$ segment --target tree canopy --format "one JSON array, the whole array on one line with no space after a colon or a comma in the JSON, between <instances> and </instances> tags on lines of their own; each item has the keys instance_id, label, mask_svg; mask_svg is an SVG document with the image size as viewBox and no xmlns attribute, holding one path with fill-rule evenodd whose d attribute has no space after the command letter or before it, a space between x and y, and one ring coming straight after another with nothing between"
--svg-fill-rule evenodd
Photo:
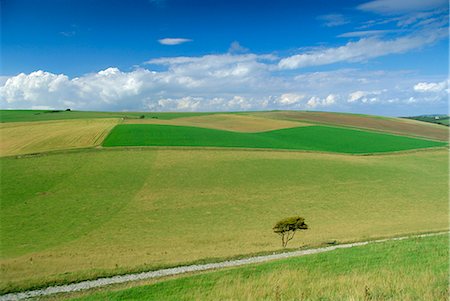
<instances>
[{"instance_id":1,"label":"tree canopy","mask_svg":"<svg viewBox=\"0 0 450 301\"><path fill-rule=\"evenodd\" d=\"M277 234L281 236L282 244L283 247L286 247L288 242L293 239L294 235L297 230L304 230L308 229L308 225L305 223L305 219L303 217L297 216L293 216L281 220L273 227L273 231Z\"/></svg>"}]
</instances>

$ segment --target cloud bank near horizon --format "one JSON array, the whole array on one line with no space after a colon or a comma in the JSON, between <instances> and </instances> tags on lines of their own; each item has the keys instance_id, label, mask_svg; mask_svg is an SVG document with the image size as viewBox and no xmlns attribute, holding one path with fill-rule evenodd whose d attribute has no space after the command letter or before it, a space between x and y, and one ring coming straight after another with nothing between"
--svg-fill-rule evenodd
<instances>
[{"instance_id":1,"label":"cloud bank near horizon","mask_svg":"<svg viewBox=\"0 0 450 301\"><path fill-rule=\"evenodd\" d=\"M204 56L193 62L180 60L170 64L167 71L158 72L143 68L128 72L121 71L117 68L110 68L80 77L70 78L66 75L40 71L10 77L0 89L2 109L56 109L69 108L78 110L185 111L228 111L284 109L297 110L317 110L383 113L376 110L381 106L390 108L391 115L404 115L409 112L405 108L415 109L438 108L442 109L446 107L448 94L448 82L445 78L438 81L420 81L411 74L376 71L369 72L356 69L345 69L323 72L313 72L292 76L280 75L270 70L272 65L261 62L258 55L225 55Z\"/></svg>"}]
</instances>

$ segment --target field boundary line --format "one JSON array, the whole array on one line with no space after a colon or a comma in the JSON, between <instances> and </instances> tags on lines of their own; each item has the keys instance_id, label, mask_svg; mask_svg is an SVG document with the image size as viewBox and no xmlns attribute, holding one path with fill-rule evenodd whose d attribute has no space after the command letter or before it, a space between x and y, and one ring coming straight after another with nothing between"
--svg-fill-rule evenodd
<instances>
[{"instance_id":1,"label":"field boundary line","mask_svg":"<svg viewBox=\"0 0 450 301\"><path fill-rule=\"evenodd\" d=\"M10 158L21 159L71 153L76 153L86 151L122 151L120 150L128 151L151 150L200 150L223 151L244 151L249 152L253 151L260 152L276 152L293 153L316 154L363 157L373 156L375 157L380 156L399 155L442 150L448 150L450 146L438 146L425 148L405 150L385 152L363 153L344 153L309 150L282 149L266 148L221 147L191 146L119 146L105 147L101 145L97 145L95 146L63 149L22 154L2 156L0 158Z\"/></svg>"},{"instance_id":2,"label":"field boundary line","mask_svg":"<svg viewBox=\"0 0 450 301\"><path fill-rule=\"evenodd\" d=\"M230 260L220 262L204 264L198 264L168 268L153 271L136 273L100 278L94 280L90 280L64 285L51 286L46 288L2 295L0 297L0 301L20 300L37 297L46 296L54 294L76 292L89 289L102 287L110 285L157 278L194 272L222 269L222 268L235 267L266 262L276 260L302 256L321 253L332 251L338 249L343 249L384 242L434 236L449 234L449 231L430 233L389 238L349 243L318 248L293 251L269 255L262 255L242 259Z\"/></svg>"},{"instance_id":3,"label":"field boundary line","mask_svg":"<svg viewBox=\"0 0 450 301\"><path fill-rule=\"evenodd\" d=\"M372 156L382 156L397 155L442 150L448 150L450 146L448 144L443 146L438 146L414 149L381 152L363 153L350 153L336 152L313 150L286 149L268 148L257 148L235 147L198 146L99 146L95 149L110 150L116 149L119 150L145 150L149 149L160 150L193 150L230 151L244 151L249 152L253 151L258 152L272 152L295 153L318 154L330 155L363 157Z\"/></svg>"}]
</instances>

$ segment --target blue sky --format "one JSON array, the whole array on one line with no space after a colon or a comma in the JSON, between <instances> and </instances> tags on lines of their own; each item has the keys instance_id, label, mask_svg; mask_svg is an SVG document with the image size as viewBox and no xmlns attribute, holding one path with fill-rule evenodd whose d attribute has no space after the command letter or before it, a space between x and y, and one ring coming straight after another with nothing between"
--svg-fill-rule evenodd
<instances>
[{"instance_id":1,"label":"blue sky","mask_svg":"<svg viewBox=\"0 0 450 301\"><path fill-rule=\"evenodd\" d=\"M272 1L252 0L230 1L158 0L112 1L64 0L2 0L1 5L2 45L0 77L0 108L67 108L86 110L192 111L264 110L279 109L338 111L398 116L448 112L448 4L447 0L301 1Z\"/></svg>"}]
</instances>

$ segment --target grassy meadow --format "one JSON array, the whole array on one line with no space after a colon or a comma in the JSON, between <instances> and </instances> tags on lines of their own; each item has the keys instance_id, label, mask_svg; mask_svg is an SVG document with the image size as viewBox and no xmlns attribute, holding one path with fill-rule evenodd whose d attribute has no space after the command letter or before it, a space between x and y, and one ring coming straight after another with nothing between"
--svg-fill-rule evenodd
<instances>
[{"instance_id":1,"label":"grassy meadow","mask_svg":"<svg viewBox=\"0 0 450 301\"><path fill-rule=\"evenodd\" d=\"M400 300L404 301L427 300L447 300L449 293L448 281L449 273L448 234L434 237L419 238L370 245L295 258L221 271L204 273L200 275L188 276L159 282L148 285L119 290L107 290L91 294L85 293L71 300L87 301L92 300L242 300L282 300L329 301L350 300Z\"/></svg>"},{"instance_id":2,"label":"grassy meadow","mask_svg":"<svg viewBox=\"0 0 450 301\"><path fill-rule=\"evenodd\" d=\"M181 117L199 116L215 114L216 113L186 112L177 113L139 112L108 112L86 111L80 111L36 110L0 110L0 123L17 122L28 122L41 121L58 120L81 119L113 118L139 119L143 116L148 119L149 118L168 120Z\"/></svg>"},{"instance_id":3,"label":"grassy meadow","mask_svg":"<svg viewBox=\"0 0 450 301\"><path fill-rule=\"evenodd\" d=\"M450 125L450 116L448 115L424 115L420 116L406 117L405 118L419 121L437 124L441 125L448 126Z\"/></svg>"},{"instance_id":4,"label":"grassy meadow","mask_svg":"<svg viewBox=\"0 0 450 301\"><path fill-rule=\"evenodd\" d=\"M114 128L104 141L102 146L198 146L221 147L264 148L319 151L349 153L365 153L386 152L442 146L447 144L443 142L433 141L393 135L385 133L380 133L351 129L326 126L305 126L254 133L246 133L196 127L148 124L120 124Z\"/></svg>"},{"instance_id":5,"label":"grassy meadow","mask_svg":"<svg viewBox=\"0 0 450 301\"><path fill-rule=\"evenodd\" d=\"M2 168L1 213L1 291L5 292L120 273L152 269L197 261L205 261L260 252L269 252L281 249L279 237L272 232L272 226L278 219L295 214L304 216L311 229L303 232L288 244L292 248L317 246L332 241L344 242L413 233L448 229L448 155L446 150L439 150L380 156L354 156L293 152L231 150L196 150L118 149L110 148L20 158L8 157L0 158Z\"/></svg>"},{"instance_id":6,"label":"grassy meadow","mask_svg":"<svg viewBox=\"0 0 450 301\"><path fill-rule=\"evenodd\" d=\"M449 133L446 127L415 121L359 115L304 112L186 113L133 113L58 111L4 111L0 112L0 164L1 168L0 219L0 292L4 293L130 272L143 271L196 262L208 262L282 250L279 237L271 231L278 219L293 215L304 216L310 228L294 238L288 246L295 249L321 246L331 242L345 242L448 229L448 149L432 147L449 145L442 133ZM349 278L332 278L328 281L357 281L354 275ZM224 296L235 289L232 283L223 292ZM160 148L130 147L126 146L164 146ZM388 152L421 149L425 150L393 153ZM195 146L199 148L180 148L176 146ZM261 277L261 284L269 288ZM222 293L213 292L211 298ZM332 289L337 283L328 283ZM372 156L357 156L368 153Z\"/></svg>"},{"instance_id":7,"label":"grassy meadow","mask_svg":"<svg viewBox=\"0 0 450 301\"><path fill-rule=\"evenodd\" d=\"M295 121L269 119L255 116L239 114L216 114L184 117L169 119L127 119L124 123L133 124L156 124L186 126L208 128L228 131L243 132L261 132L279 129L311 125L312 124Z\"/></svg>"}]
</instances>

